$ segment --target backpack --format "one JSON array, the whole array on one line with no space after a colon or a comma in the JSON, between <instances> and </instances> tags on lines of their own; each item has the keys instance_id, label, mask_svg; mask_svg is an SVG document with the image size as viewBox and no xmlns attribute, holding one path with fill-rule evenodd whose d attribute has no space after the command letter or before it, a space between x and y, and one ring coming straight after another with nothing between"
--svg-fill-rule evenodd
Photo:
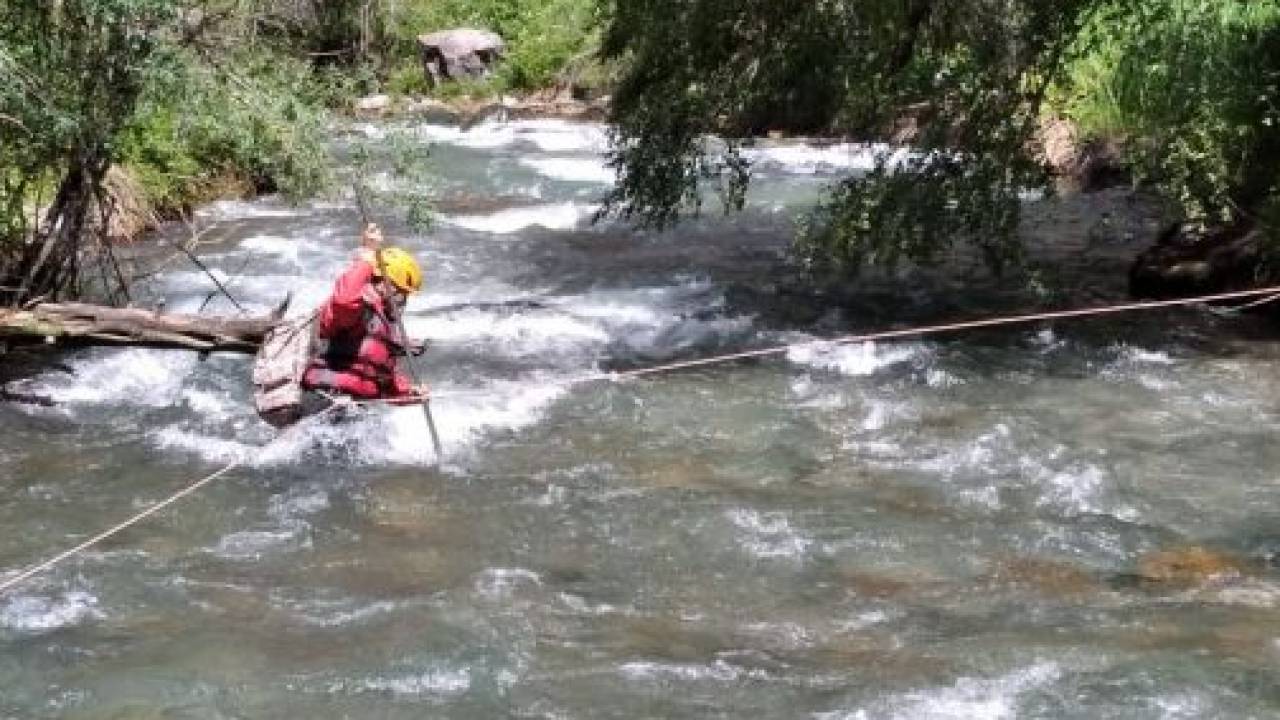
<instances>
[{"instance_id":1,"label":"backpack","mask_svg":"<svg viewBox=\"0 0 1280 720\"><path fill-rule=\"evenodd\" d=\"M252 375L255 406L260 418L277 428L289 427L303 416L303 397L302 378L310 363L313 354L314 336L312 325L315 319L314 314L310 317L284 322L268 331L255 358Z\"/></svg>"}]
</instances>

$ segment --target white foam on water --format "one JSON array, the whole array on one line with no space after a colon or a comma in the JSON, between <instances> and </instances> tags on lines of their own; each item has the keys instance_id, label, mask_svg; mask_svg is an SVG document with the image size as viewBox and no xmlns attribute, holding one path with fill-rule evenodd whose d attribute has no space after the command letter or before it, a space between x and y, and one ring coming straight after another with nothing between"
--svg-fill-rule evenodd
<instances>
[{"instance_id":1,"label":"white foam on water","mask_svg":"<svg viewBox=\"0 0 1280 720\"><path fill-rule=\"evenodd\" d=\"M827 172L858 170L869 171L875 167L877 155L893 152L889 146L878 144L873 145L841 143L823 146L796 144L784 144L743 148L740 153L755 165L765 167L775 167L792 174L815 174ZM891 163L900 162L896 154Z\"/></svg>"},{"instance_id":2,"label":"white foam on water","mask_svg":"<svg viewBox=\"0 0 1280 720\"><path fill-rule=\"evenodd\" d=\"M645 661L627 662L619 666L619 671L623 676L633 680L662 681L679 680L689 682L710 681L722 683L735 682L744 676L743 669L718 659L711 664L677 663L669 663Z\"/></svg>"},{"instance_id":3,"label":"white foam on water","mask_svg":"<svg viewBox=\"0 0 1280 720\"><path fill-rule=\"evenodd\" d=\"M1127 521L1134 521L1140 518L1139 510L1127 505L1117 505L1109 500L1110 491L1114 484L1108 472L1098 465L1087 462L1068 462L1065 468L1061 467L1066 448L1059 446L1046 454L1037 457L1023 456L1018 459L1019 474L1027 478L1042 491L1038 502L1039 506L1057 508L1071 515L1090 514L1105 514Z\"/></svg>"},{"instance_id":4,"label":"white foam on water","mask_svg":"<svg viewBox=\"0 0 1280 720\"><path fill-rule=\"evenodd\" d=\"M1125 346L1122 357L1131 363L1140 364L1172 365L1177 363L1166 351L1152 351L1130 346Z\"/></svg>"},{"instance_id":5,"label":"white foam on water","mask_svg":"<svg viewBox=\"0 0 1280 720\"><path fill-rule=\"evenodd\" d=\"M245 530L233 532L222 537L219 541L209 552L218 557L229 560L256 561L267 555L273 555L306 549L312 546L310 535L310 525L301 521L291 521L276 529L266 530Z\"/></svg>"},{"instance_id":6,"label":"white foam on water","mask_svg":"<svg viewBox=\"0 0 1280 720\"><path fill-rule=\"evenodd\" d=\"M465 130L458 126L427 124L420 126L419 134L430 141L475 149L498 149L521 143L531 144L542 152L579 152L602 153L608 148L606 131L604 125L549 119L506 122L492 120L483 122Z\"/></svg>"},{"instance_id":7,"label":"white foam on water","mask_svg":"<svg viewBox=\"0 0 1280 720\"><path fill-rule=\"evenodd\" d=\"M965 384L965 380L947 371L937 368L931 368L926 371L925 382L929 387L942 389L959 386Z\"/></svg>"},{"instance_id":8,"label":"white foam on water","mask_svg":"<svg viewBox=\"0 0 1280 720\"><path fill-rule=\"evenodd\" d=\"M570 202L505 209L491 214L448 216L440 218L444 223L469 230L500 235L511 235L530 228L539 227L552 230L573 230L592 218L599 206Z\"/></svg>"},{"instance_id":9,"label":"white foam on water","mask_svg":"<svg viewBox=\"0 0 1280 720\"><path fill-rule=\"evenodd\" d=\"M544 583L538 573L522 568L487 568L478 575L474 582L475 591L479 595L490 600L500 600L508 597L519 588L526 586L540 586Z\"/></svg>"},{"instance_id":10,"label":"white foam on water","mask_svg":"<svg viewBox=\"0 0 1280 720\"><path fill-rule=\"evenodd\" d=\"M229 419L243 409L243 402L233 402L230 397L218 393L190 388L184 388L181 393L182 402L192 411L206 420L217 421Z\"/></svg>"},{"instance_id":11,"label":"white foam on water","mask_svg":"<svg viewBox=\"0 0 1280 720\"><path fill-rule=\"evenodd\" d=\"M246 416L245 420L228 429L237 439L217 437L204 429L188 429L180 424L157 429L148 438L159 448L192 453L211 463L236 463L258 468L273 467L296 462L305 452L334 437L333 428L323 423L314 423L301 431L282 433L272 438L270 428L256 419Z\"/></svg>"},{"instance_id":12,"label":"white foam on water","mask_svg":"<svg viewBox=\"0 0 1280 720\"><path fill-rule=\"evenodd\" d=\"M13 597L0 607L0 627L22 632L41 633L78 625L88 620L106 617L98 606L98 598L88 592L72 591L52 597L21 595Z\"/></svg>"},{"instance_id":13,"label":"white foam on water","mask_svg":"<svg viewBox=\"0 0 1280 720\"><path fill-rule=\"evenodd\" d=\"M406 328L412 336L416 332L439 343L456 346L460 345L500 353L505 357L543 356L547 354L562 355L582 349L599 347L611 340L609 333L598 325L569 315L536 311L518 315L498 313L485 310L467 309L442 317L417 319L406 323Z\"/></svg>"},{"instance_id":14,"label":"white foam on water","mask_svg":"<svg viewBox=\"0 0 1280 720\"><path fill-rule=\"evenodd\" d=\"M606 347L615 343L647 353L672 351L727 336L739 334L750 328L750 318L729 318L689 319L690 312L717 308L722 300L707 295L714 288L703 280L691 280L679 285L627 290L596 289L581 295L543 300L545 307L519 310L515 312L485 308L465 308L429 316L409 316L406 324L411 335L431 338L436 343L505 358L556 364L560 368L588 370Z\"/></svg>"},{"instance_id":15,"label":"white foam on water","mask_svg":"<svg viewBox=\"0 0 1280 720\"><path fill-rule=\"evenodd\" d=\"M515 123L517 139L530 142L544 152L556 153L575 152L604 153L608 148L608 137L605 125L552 119L521 121Z\"/></svg>"},{"instance_id":16,"label":"white foam on water","mask_svg":"<svg viewBox=\"0 0 1280 720\"><path fill-rule=\"evenodd\" d=\"M997 423L990 430L971 441L961 443L941 453L915 463L920 469L937 473L947 479L968 470L992 470L999 460L1004 459L1009 462L1019 457L1012 452L1011 443L1012 432L1007 424Z\"/></svg>"},{"instance_id":17,"label":"white foam on water","mask_svg":"<svg viewBox=\"0 0 1280 720\"><path fill-rule=\"evenodd\" d=\"M1159 713L1160 720L1196 720L1215 716L1213 708L1205 699L1187 692L1172 695L1156 697L1148 701L1151 709Z\"/></svg>"},{"instance_id":18,"label":"white foam on water","mask_svg":"<svg viewBox=\"0 0 1280 720\"><path fill-rule=\"evenodd\" d=\"M542 293L535 289L529 289L513 286L491 278L480 278L461 287L455 286L438 288L428 286L427 292L410 297L405 320L407 328L413 329L415 320L414 313L427 312L438 312L444 308L450 308L471 303L478 303L482 304L521 301L542 301Z\"/></svg>"},{"instance_id":19,"label":"white foam on water","mask_svg":"<svg viewBox=\"0 0 1280 720\"><path fill-rule=\"evenodd\" d=\"M605 159L587 158L520 158L520 164L536 171L539 175L560 181L612 185L616 179L615 170L607 165Z\"/></svg>"},{"instance_id":20,"label":"white foam on water","mask_svg":"<svg viewBox=\"0 0 1280 720\"><path fill-rule=\"evenodd\" d=\"M74 374L50 371L18 384L23 391L48 397L59 403L122 404L149 407L168 407L180 401L184 384L197 367L198 359L194 353L183 351L162 351L142 349L99 351L90 356L76 358L68 362Z\"/></svg>"},{"instance_id":21,"label":"white foam on water","mask_svg":"<svg viewBox=\"0 0 1280 720\"><path fill-rule=\"evenodd\" d=\"M1018 717L1018 699L1022 694L1042 688L1062 677L1062 669L1054 662L1042 662L995 678L961 678L952 686L894 695L876 702L873 706L850 711L839 711L814 714L816 720L1011 720Z\"/></svg>"},{"instance_id":22,"label":"white foam on water","mask_svg":"<svg viewBox=\"0 0 1280 720\"><path fill-rule=\"evenodd\" d=\"M315 208L308 206L289 206L275 196L267 196L250 201L234 200L226 200L216 201L197 210L196 217L203 220L223 221L253 219L292 218L305 216Z\"/></svg>"},{"instance_id":23,"label":"white foam on water","mask_svg":"<svg viewBox=\"0 0 1280 720\"><path fill-rule=\"evenodd\" d=\"M1188 602L1208 603L1242 607L1262 610L1280 608L1280 585L1262 578L1244 578L1237 576L1226 576L1232 579L1223 582L1210 583L1210 587L1202 588L1189 592Z\"/></svg>"},{"instance_id":24,"label":"white foam on water","mask_svg":"<svg viewBox=\"0 0 1280 720\"><path fill-rule=\"evenodd\" d=\"M472 680L469 669L441 669L389 677L379 677L366 679L360 686L360 690L376 692L388 692L396 696L406 696L444 700L456 697L465 693L470 689Z\"/></svg>"},{"instance_id":25,"label":"white foam on water","mask_svg":"<svg viewBox=\"0 0 1280 720\"><path fill-rule=\"evenodd\" d=\"M830 392L827 388L816 383L812 377L806 376L799 376L792 379L789 385L789 391L796 399L797 406L808 409L823 410L831 410L842 409L848 406L848 400L838 393Z\"/></svg>"},{"instance_id":26,"label":"white foam on water","mask_svg":"<svg viewBox=\"0 0 1280 720\"><path fill-rule=\"evenodd\" d=\"M1100 500L1108 484L1109 479L1105 471L1095 465L1087 464L1083 466L1056 472L1048 472L1041 481L1047 490L1039 503L1043 504L1062 506L1079 513L1101 512Z\"/></svg>"},{"instance_id":27,"label":"white foam on water","mask_svg":"<svg viewBox=\"0 0 1280 720\"><path fill-rule=\"evenodd\" d=\"M743 544L754 556L761 558L787 558L794 559L804 557L813 545L813 540L793 528L785 514L780 512L762 513L753 509L738 508L727 511L726 515L731 523L748 537Z\"/></svg>"},{"instance_id":28,"label":"white foam on water","mask_svg":"<svg viewBox=\"0 0 1280 720\"><path fill-rule=\"evenodd\" d=\"M876 625L882 624L900 615L896 613L892 616L884 610L873 610L859 613L849 618L836 622L836 628L841 632L848 633L859 632Z\"/></svg>"},{"instance_id":29,"label":"white foam on water","mask_svg":"<svg viewBox=\"0 0 1280 720\"><path fill-rule=\"evenodd\" d=\"M421 405L401 406L383 404L370 406L337 423L323 417L304 421L299 426L272 436L272 430L250 415L228 428L233 437L216 437L204 428L191 428L181 424L157 429L148 435L159 448L190 452L211 463L236 463L259 468L297 463L310 453L320 451L332 458L335 453L345 462L379 466L388 464L425 465L437 463ZM450 463L464 462L491 431L516 430L538 423L547 408L567 392L570 385L550 376L536 374L521 380L496 381L479 388L439 388L431 405L442 444ZM245 537L235 539L251 551L255 543L286 542L287 538ZM242 554L239 545L226 549L230 554Z\"/></svg>"},{"instance_id":30,"label":"white foam on water","mask_svg":"<svg viewBox=\"0 0 1280 720\"><path fill-rule=\"evenodd\" d=\"M312 515L330 507L329 493L323 490L291 489L287 493L273 495L270 500L268 512L272 517L281 520L291 520Z\"/></svg>"},{"instance_id":31,"label":"white foam on water","mask_svg":"<svg viewBox=\"0 0 1280 720\"><path fill-rule=\"evenodd\" d=\"M239 250L257 255L271 256L298 269L299 273L309 272L315 267L317 256L335 257L344 253L337 246L324 246L301 238L270 235L255 235L241 241ZM228 260L230 264L236 260ZM249 264L250 270L254 263Z\"/></svg>"},{"instance_id":32,"label":"white foam on water","mask_svg":"<svg viewBox=\"0 0 1280 720\"><path fill-rule=\"evenodd\" d=\"M578 595L565 592L557 594L558 598L572 614L582 616L609 616L618 615L629 617L637 615L635 608L631 606L618 606L605 602L593 603Z\"/></svg>"},{"instance_id":33,"label":"white foam on water","mask_svg":"<svg viewBox=\"0 0 1280 720\"><path fill-rule=\"evenodd\" d=\"M446 460L451 465L466 463L489 432L516 430L534 425L541 420L547 408L567 391L565 386L546 382L537 377L526 380L494 382L485 387L471 390L455 389L453 396L444 388L430 404ZM422 407L414 406L380 407L358 422L340 427L350 442L355 442L355 459L368 464L380 465L390 463L409 465L433 464L438 461L431 446L429 431Z\"/></svg>"},{"instance_id":34,"label":"white foam on water","mask_svg":"<svg viewBox=\"0 0 1280 720\"><path fill-rule=\"evenodd\" d=\"M862 422L861 426L864 431L878 431L884 429L893 414L894 407L888 402L877 400L871 400L863 405L867 408L866 414Z\"/></svg>"},{"instance_id":35,"label":"white foam on water","mask_svg":"<svg viewBox=\"0 0 1280 720\"><path fill-rule=\"evenodd\" d=\"M285 610L306 625L330 628L345 627L358 624L401 611L413 603L398 602L382 600L371 602L365 602L357 598L345 597L341 598L319 597L309 594L304 601L283 598L273 592L272 604Z\"/></svg>"},{"instance_id":36,"label":"white foam on water","mask_svg":"<svg viewBox=\"0 0 1280 720\"><path fill-rule=\"evenodd\" d=\"M1059 338L1052 328L1045 328L1034 333L1031 338L1032 345L1038 348L1042 354L1044 354L1061 348L1066 345L1066 341Z\"/></svg>"},{"instance_id":37,"label":"white foam on water","mask_svg":"<svg viewBox=\"0 0 1280 720\"><path fill-rule=\"evenodd\" d=\"M881 348L875 341L849 344L837 345L819 343L799 344L788 349L786 357L791 362L816 368L834 371L851 376L870 376L885 368L922 357L929 351L927 347L919 344L891 344Z\"/></svg>"},{"instance_id":38,"label":"white foam on water","mask_svg":"<svg viewBox=\"0 0 1280 720\"><path fill-rule=\"evenodd\" d=\"M677 284L623 289L597 289L584 294L563 299L557 304L577 316L595 318L605 321L609 326L620 327L636 325L653 326L678 320L673 314L690 311L715 310L723 307L723 298L711 282L702 278L686 278Z\"/></svg>"},{"instance_id":39,"label":"white foam on water","mask_svg":"<svg viewBox=\"0 0 1280 720\"><path fill-rule=\"evenodd\" d=\"M752 638L760 640L770 648L784 648L794 651L812 647L817 637L815 630L799 622L757 622L747 624L743 628Z\"/></svg>"}]
</instances>

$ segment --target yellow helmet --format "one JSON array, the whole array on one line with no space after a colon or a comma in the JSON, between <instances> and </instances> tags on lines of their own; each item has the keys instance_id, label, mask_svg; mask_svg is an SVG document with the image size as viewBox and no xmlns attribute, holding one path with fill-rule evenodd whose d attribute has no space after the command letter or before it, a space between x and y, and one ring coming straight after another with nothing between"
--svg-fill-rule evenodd
<instances>
[{"instance_id":1,"label":"yellow helmet","mask_svg":"<svg viewBox=\"0 0 1280 720\"><path fill-rule=\"evenodd\" d=\"M384 276L399 289L408 294L415 293L420 289L422 281L422 272L418 264L409 253L399 248L389 247L381 250L378 254L379 269Z\"/></svg>"}]
</instances>

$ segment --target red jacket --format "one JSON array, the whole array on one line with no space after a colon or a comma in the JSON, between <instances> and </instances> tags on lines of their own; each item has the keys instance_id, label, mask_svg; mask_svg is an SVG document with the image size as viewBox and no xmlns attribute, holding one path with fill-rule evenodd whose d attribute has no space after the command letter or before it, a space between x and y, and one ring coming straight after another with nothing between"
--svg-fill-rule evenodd
<instances>
[{"instance_id":1,"label":"red jacket","mask_svg":"<svg viewBox=\"0 0 1280 720\"><path fill-rule=\"evenodd\" d=\"M388 307L373 284L374 270L368 263L358 259L338 278L332 294L320 311L318 319L318 336L322 342L321 350L304 376L303 385L308 389L330 390L363 399L404 397L413 393L412 383L408 377L397 370L397 357L405 354L408 344L394 315L396 310Z\"/></svg>"}]
</instances>

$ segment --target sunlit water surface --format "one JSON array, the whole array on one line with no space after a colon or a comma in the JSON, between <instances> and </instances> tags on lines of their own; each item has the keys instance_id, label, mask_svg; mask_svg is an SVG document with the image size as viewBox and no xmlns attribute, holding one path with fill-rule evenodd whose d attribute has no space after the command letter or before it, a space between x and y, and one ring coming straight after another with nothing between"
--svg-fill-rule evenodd
<instances>
[{"instance_id":1,"label":"sunlit water surface","mask_svg":"<svg viewBox=\"0 0 1280 720\"><path fill-rule=\"evenodd\" d=\"M424 361L446 457L435 459L419 409L378 410L333 424L314 423L280 439L252 413L246 357L137 350L87 350L17 387L56 399L56 408L0 405L0 580L236 460L243 467L167 511L0 597L0 718L815 718L1262 718L1280 714L1280 582L1271 560L1280 545L1279 369L1269 341L1243 339L1238 324L1186 312L887 343L798 348L775 358L623 382L569 383L595 370L629 367L995 309L953 284L868 292L864 312L825 313L809 324L780 321L788 301L771 284L784 267L790 215L834 176L869 166L862 148L782 146L752 149L762 180L744 217L709 216L664 235L588 223L609 180L602 127L544 121L411 127L431 150L443 212L434 230L415 235L381 209L390 234L426 262L427 290L410 303L409 329L433 341ZM350 202L291 207L267 199L205 207L200 222L213 228L201 255L257 311L294 292L294 315L314 308L351 255L358 219ZM198 310L212 286L198 269L181 268L153 289L171 310ZM378 139L391 128L366 125L357 132ZM205 311L233 312L217 298Z\"/></svg>"}]
</instances>

